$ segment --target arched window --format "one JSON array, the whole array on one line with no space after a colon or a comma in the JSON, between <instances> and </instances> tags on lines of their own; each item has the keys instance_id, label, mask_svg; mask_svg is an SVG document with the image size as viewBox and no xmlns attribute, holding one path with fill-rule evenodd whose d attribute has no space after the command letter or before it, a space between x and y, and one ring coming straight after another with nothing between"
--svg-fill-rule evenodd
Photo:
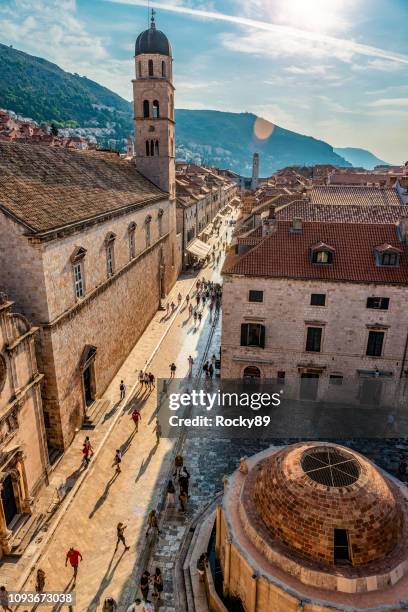
<instances>
[{"instance_id":1,"label":"arched window","mask_svg":"<svg viewBox=\"0 0 408 612\"><path fill-rule=\"evenodd\" d=\"M161 237L163 232L163 216L164 212L163 209L159 209L158 214L158 229L159 237Z\"/></svg>"},{"instance_id":2,"label":"arched window","mask_svg":"<svg viewBox=\"0 0 408 612\"><path fill-rule=\"evenodd\" d=\"M151 140L150 143L150 155L153 156L154 156L154 140Z\"/></svg>"},{"instance_id":3,"label":"arched window","mask_svg":"<svg viewBox=\"0 0 408 612\"><path fill-rule=\"evenodd\" d=\"M140 60L138 63L138 72L139 78L142 77L142 64Z\"/></svg>"},{"instance_id":4,"label":"arched window","mask_svg":"<svg viewBox=\"0 0 408 612\"><path fill-rule=\"evenodd\" d=\"M173 94L170 94L169 101L169 116L172 120L174 114L173 111Z\"/></svg>"},{"instance_id":5,"label":"arched window","mask_svg":"<svg viewBox=\"0 0 408 612\"><path fill-rule=\"evenodd\" d=\"M153 103L152 110L152 114L153 118L159 118L159 104L158 100L154 100Z\"/></svg>"},{"instance_id":6,"label":"arched window","mask_svg":"<svg viewBox=\"0 0 408 612\"><path fill-rule=\"evenodd\" d=\"M147 139L145 144L146 146L146 156L150 156L150 144L148 140Z\"/></svg>"},{"instance_id":7,"label":"arched window","mask_svg":"<svg viewBox=\"0 0 408 612\"><path fill-rule=\"evenodd\" d=\"M143 114L144 118L148 118L149 116L149 102L148 100L144 100L143 105Z\"/></svg>"},{"instance_id":8,"label":"arched window","mask_svg":"<svg viewBox=\"0 0 408 612\"><path fill-rule=\"evenodd\" d=\"M151 222L152 218L149 214L146 218L145 223L145 232L146 248L150 247L151 241Z\"/></svg>"},{"instance_id":9,"label":"arched window","mask_svg":"<svg viewBox=\"0 0 408 612\"><path fill-rule=\"evenodd\" d=\"M155 142L155 155L159 156L159 142L157 139Z\"/></svg>"},{"instance_id":10,"label":"arched window","mask_svg":"<svg viewBox=\"0 0 408 612\"><path fill-rule=\"evenodd\" d=\"M165 61L162 61L162 77L165 78L166 76L166 66Z\"/></svg>"},{"instance_id":11,"label":"arched window","mask_svg":"<svg viewBox=\"0 0 408 612\"><path fill-rule=\"evenodd\" d=\"M153 60L149 59L151 60L148 60L148 69L149 77L155 76L154 75L153 64Z\"/></svg>"}]
</instances>

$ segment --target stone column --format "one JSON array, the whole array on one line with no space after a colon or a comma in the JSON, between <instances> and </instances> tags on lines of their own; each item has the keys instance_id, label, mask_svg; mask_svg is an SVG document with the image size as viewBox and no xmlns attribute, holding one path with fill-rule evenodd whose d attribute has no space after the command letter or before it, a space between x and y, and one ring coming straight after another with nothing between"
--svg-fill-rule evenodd
<instances>
[{"instance_id":1,"label":"stone column","mask_svg":"<svg viewBox=\"0 0 408 612\"><path fill-rule=\"evenodd\" d=\"M221 506L217 505L216 510L216 542L215 549L217 558L219 558L219 554L221 543L221 530L222 526L221 519Z\"/></svg>"},{"instance_id":2,"label":"stone column","mask_svg":"<svg viewBox=\"0 0 408 612\"><path fill-rule=\"evenodd\" d=\"M11 551L11 539L13 534L7 527L5 516L3 508L3 505L0 501L0 551L4 554L9 554ZM1 478L0 483L0 491L1 491L3 483ZM3 478L8 474L3 473Z\"/></svg>"},{"instance_id":3,"label":"stone column","mask_svg":"<svg viewBox=\"0 0 408 612\"><path fill-rule=\"evenodd\" d=\"M252 577L250 591L250 603L249 612L256 612L257 606L257 586L258 578L257 574L253 574Z\"/></svg>"},{"instance_id":4,"label":"stone column","mask_svg":"<svg viewBox=\"0 0 408 612\"><path fill-rule=\"evenodd\" d=\"M225 597L229 594L230 581L231 559L231 547L232 541L231 537L227 537L225 543L225 555L224 572L223 591Z\"/></svg>"},{"instance_id":5,"label":"stone column","mask_svg":"<svg viewBox=\"0 0 408 612\"><path fill-rule=\"evenodd\" d=\"M21 512L25 514L31 514L32 512L31 505L32 507L33 499L34 498L30 497L27 480L24 464L24 455L22 450L19 450L16 456L16 468L14 477L18 480L17 484L18 484L20 495L20 499L19 500L21 508Z\"/></svg>"}]
</instances>

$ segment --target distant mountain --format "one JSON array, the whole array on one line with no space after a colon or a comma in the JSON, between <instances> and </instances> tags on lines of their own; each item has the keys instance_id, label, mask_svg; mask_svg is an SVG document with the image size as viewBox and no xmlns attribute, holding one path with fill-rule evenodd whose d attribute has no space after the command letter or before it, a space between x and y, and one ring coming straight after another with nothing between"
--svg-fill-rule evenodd
<instances>
[{"instance_id":1,"label":"distant mountain","mask_svg":"<svg viewBox=\"0 0 408 612\"><path fill-rule=\"evenodd\" d=\"M345 159L351 164L356 167L361 167L371 171L375 166L380 165L389 165L388 162L383 161L367 150L359 148L346 147L344 148L336 148L336 147L332 150L337 154L341 156Z\"/></svg>"},{"instance_id":2,"label":"distant mountain","mask_svg":"<svg viewBox=\"0 0 408 612\"><path fill-rule=\"evenodd\" d=\"M128 135L133 133L132 107L130 103L108 89L84 77L66 72L54 64L4 45L0 44L0 108L5 108L40 122L55 123L60 127L75 129L77 133L87 136L94 136L101 146L110 146L123 151ZM251 171L252 154L256 151L260 153L260 174L265 176L284 166L323 163L350 166L352 162L346 160L344 156L327 143L265 122L261 127L264 132L272 132L263 140L258 139L254 132L256 116L249 113L229 113L207 110L181 110L176 111L177 159L217 165L248 176ZM372 156L376 164L382 161Z\"/></svg>"}]
</instances>

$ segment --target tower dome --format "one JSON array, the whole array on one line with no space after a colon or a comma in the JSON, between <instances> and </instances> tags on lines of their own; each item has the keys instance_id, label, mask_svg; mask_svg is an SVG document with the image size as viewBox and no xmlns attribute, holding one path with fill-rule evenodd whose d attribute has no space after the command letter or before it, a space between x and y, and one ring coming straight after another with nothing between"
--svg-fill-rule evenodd
<instances>
[{"instance_id":1,"label":"tower dome","mask_svg":"<svg viewBox=\"0 0 408 612\"><path fill-rule=\"evenodd\" d=\"M135 46L135 56L142 54L158 54L171 57L172 55L172 51L170 43L168 39L164 33L156 29L154 11L152 11L151 22L150 28L141 33L137 38Z\"/></svg>"}]
</instances>

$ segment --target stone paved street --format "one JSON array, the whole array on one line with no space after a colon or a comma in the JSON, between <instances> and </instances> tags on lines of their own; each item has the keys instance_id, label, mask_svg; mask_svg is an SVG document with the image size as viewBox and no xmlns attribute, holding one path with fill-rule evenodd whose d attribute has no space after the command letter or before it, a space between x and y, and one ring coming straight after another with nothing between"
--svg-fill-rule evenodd
<instances>
[{"instance_id":1,"label":"stone paved street","mask_svg":"<svg viewBox=\"0 0 408 612\"><path fill-rule=\"evenodd\" d=\"M36 568L40 567L46 572L46 591L72 589L71 568L65 568L65 554L71 545L77 547L83 555L75 588L76 598L75 611L101 609L105 597L111 595L121 603L121 610L134 598L140 575L139 559L146 545L145 522L149 510L156 507L161 496L172 459L174 440L162 439L159 445L155 445L154 416L156 408L156 390L149 394L140 392L137 383L137 376L141 367L153 372L157 378L169 377L169 365L173 360L177 366L177 377L185 377L188 371L187 356L192 354L197 368L211 330L207 311L199 328L195 328L188 315L184 301L175 314L168 316L161 311L157 314L102 398L109 400L109 408L94 431L80 432L51 476L51 485L39 499L37 512L42 511L48 518L46 525L41 528L18 563L8 559L1 567L2 582L10 589L34 590ZM167 300L177 302L178 291L185 297L195 284L195 277L187 274L177 282ZM95 450L95 454L86 472L80 471L82 442L88 432ZM131 548L125 552L122 546L115 553L116 525L120 520L127 524L126 539ZM52 517L50 511L55 500L55 489L62 484L72 489ZM136 436L130 415L133 405L139 405L143 421ZM115 452L119 447L123 452L122 473L115 476L113 464ZM122 378L126 382L128 401L123 405L118 403L119 383ZM217 268L211 265L199 272L201 276L218 278L221 262Z\"/></svg>"}]
</instances>

